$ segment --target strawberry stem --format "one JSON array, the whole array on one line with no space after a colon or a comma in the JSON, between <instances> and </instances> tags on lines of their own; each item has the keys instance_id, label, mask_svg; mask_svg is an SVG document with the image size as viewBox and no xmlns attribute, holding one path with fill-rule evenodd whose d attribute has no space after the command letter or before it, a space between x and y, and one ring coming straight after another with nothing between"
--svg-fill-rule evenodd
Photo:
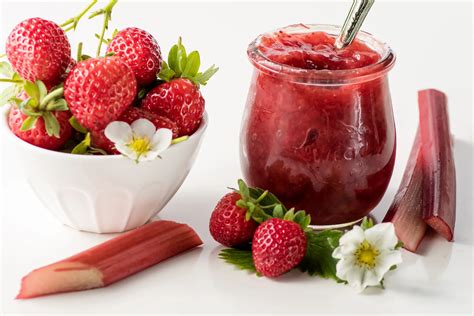
<instances>
[{"instance_id":1,"label":"strawberry stem","mask_svg":"<svg viewBox=\"0 0 474 316\"><path fill-rule=\"evenodd\" d=\"M99 40L99 43L96 55L96 57L99 57L100 55L101 48L104 41L105 32L108 28L108 23L111 19L111 15L113 7L115 6L118 1L119 0L110 0L109 4L105 7L93 13L89 16L89 20L99 15L104 15L104 19L102 28Z\"/></svg>"},{"instance_id":2,"label":"strawberry stem","mask_svg":"<svg viewBox=\"0 0 474 316\"><path fill-rule=\"evenodd\" d=\"M81 41L78 45L77 54L77 62L83 61L82 60L82 52L83 44Z\"/></svg>"},{"instance_id":3,"label":"strawberry stem","mask_svg":"<svg viewBox=\"0 0 474 316\"><path fill-rule=\"evenodd\" d=\"M0 78L0 82L15 83L23 83L23 80L11 79Z\"/></svg>"},{"instance_id":4,"label":"strawberry stem","mask_svg":"<svg viewBox=\"0 0 474 316\"><path fill-rule=\"evenodd\" d=\"M181 142L185 141L190 137L186 135L178 138L173 139L171 142L172 145L177 144Z\"/></svg>"},{"instance_id":5,"label":"strawberry stem","mask_svg":"<svg viewBox=\"0 0 474 316\"><path fill-rule=\"evenodd\" d=\"M41 101L40 106L41 109L51 101L59 97L62 97L64 92L64 88L62 87L61 87L57 89L52 91L52 92L45 96L45 98Z\"/></svg>"},{"instance_id":6,"label":"strawberry stem","mask_svg":"<svg viewBox=\"0 0 474 316\"><path fill-rule=\"evenodd\" d=\"M72 29L76 29L78 23L83 16L97 3L97 0L93 0L80 14L74 17L67 20L67 21L60 25L63 28L69 25L71 25L70 26L63 30L66 32Z\"/></svg>"}]
</instances>

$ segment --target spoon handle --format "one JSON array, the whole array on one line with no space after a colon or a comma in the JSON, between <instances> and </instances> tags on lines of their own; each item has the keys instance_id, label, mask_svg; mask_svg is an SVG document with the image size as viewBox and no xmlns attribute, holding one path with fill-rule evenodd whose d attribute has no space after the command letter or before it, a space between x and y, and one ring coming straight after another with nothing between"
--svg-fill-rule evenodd
<instances>
[{"instance_id":1,"label":"spoon handle","mask_svg":"<svg viewBox=\"0 0 474 316\"><path fill-rule=\"evenodd\" d=\"M337 49L341 49L351 44L357 34L363 23L367 15L375 0L353 0L353 3L339 34L335 42L335 46Z\"/></svg>"}]
</instances>

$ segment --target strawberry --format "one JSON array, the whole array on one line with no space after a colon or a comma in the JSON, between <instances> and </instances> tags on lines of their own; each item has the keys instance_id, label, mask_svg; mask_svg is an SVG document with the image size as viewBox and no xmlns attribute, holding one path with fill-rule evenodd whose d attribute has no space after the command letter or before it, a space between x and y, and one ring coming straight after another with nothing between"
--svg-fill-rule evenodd
<instances>
[{"instance_id":1,"label":"strawberry","mask_svg":"<svg viewBox=\"0 0 474 316\"><path fill-rule=\"evenodd\" d=\"M307 240L304 232L301 226L297 223L292 221L279 218L272 218L262 223L257 229L253 237L252 246L252 255L255 267L258 273L270 277L277 277L287 272L297 266L303 259L306 252Z\"/></svg>"},{"instance_id":2,"label":"strawberry","mask_svg":"<svg viewBox=\"0 0 474 316\"><path fill-rule=\"evenodd\" d=\"M146 86L156 81L161 67L162 60L160 48L155 38L147 32L138 28L130 27L118 32L112 39L108 45L107 50L107 54L114 53L114 56L118 56L130 66L137 80L138 86Z\"/></svg>"},{"instance_id":3,"label":"strawberry","mask_svg":"<svg viewBox=\"0 0 474 316\"><path fill-rule=\"evenodd\" d=\"M42 148L54 150L61 148L69 138L72 132L72 128L68 121L71 116L66 103L62 96L63 89L59 88L52 91L48 94L45 84L38 80L35 85L31 82L27 81L22 85L22 90L17 97L12 99L13 103L8 114L8 124L13 133L23 140L29 143Z\"/></svg>"},{"instance_id":4,"label":"strawberry","mask_svg":"<svg viewBox=\"0 0 474 316\"><path fill-rule=\"evenodd\" d=\"M14 69L22 78L33 82L37 80L41 80L48 86L53 86L59 83L70 62L71 48L65 33L58 25L53 22L39 18L30 18L17 25L11 32L7 39L6 47L6 51L8 58Z\"/></svg>"},{"instance_id":5,"label":"strawberry","mask_svg":"<svg viewBox=\"0 0 474 316\"><path fill-rule=\"evenodd\" d=\"M197 86L187 79L179 78L166 83L161 84L151 90L141 102L141 107L147 110L167 117L174 121L178 124L180 136L186 135L190 135L199 127L204 111L205 102Z\"/></svg>"},{"instance_id":6,"label":"strawberry","mask_svg":"<svg viewBox=\"0 0 474 316\"><path fill-rule=\"evenodd\" d=\"M215 240L223 245L230 247L242 245L251 241L254 233L258 225L258 223L252 219L246 219L247 209L237 206L237 201L241 200L241 195L236 192L231 192L221 198L211 215L209 227L211 235Z\"/></svg>"},{"instance_id":7,"label":"strawberry","mask_svg":"<svg viewBox=\"0 0 474 316\"><path fill-rule=\"evenodd\" d=\"M203 73L199 72L200 62L200 56L198 52L193 50L188 56L180 38L178 44L174 45L171 49L168 56L168 63L163 62L162 68L159 74L159 78L166 82L153 88L145 97L141 103L141 107L152 112L165 116L176 122L180 130L179 134L180 136L193 134L200 125L204 111L205 103L200 91L200 85L205 85L210 78L217 72L218 68L213 65Z\"/></svg>"},{"instance_id":8,"label":"strawberry","mask_svg":"<svg viewBox=\"0 0 474 316\"><path fill-rule=\"evenodd\" d=\"M8 125L14 134L21 139L31 144L45 149L56 150L61 148L69 138L71 135L72 130L69 121L71 114L69 111L58 111L52 112L59 124L60 128L60 133L58 137L48 135L43 117L39 117L35 124L32 128L25 131L21 128L28 116L21 112L16 105L13 105L9 111L8 118Z\"/></svg>"},{"instance_id":9,"label":"strawberry","mask_svg":"<svg viewBox=\"0 0 474 316\"><path fill-rule=\"evenodd\" d=\"M112 121L118 119L127 108L134 100L137 90L137 85L135 77L130 67L118 57L106 57L102 58L93 58L78 62L68 75L64 85L64 94L71 111L80 124L91 131L98 131L103 129Z\"/></svg>"},{"instance_id":10,"label":"strawberry","mask_svg":"<svg viewBox=\"0 0 474 316\"><path fill-rule=\"evenodd\" d=\"M141 118L147 119L153 123L157 129L162 128L167 128L173 131L173 138L176 138L178 134L178 129L176 123L166 118L136 107L128 107L125 111L120 117L117 121L123 121L130 124L137 120ZM99 131L93 131L91 134L92 146L98 148L105 150L108 154L119 154L119 152L114 148L114 144L104 135L104 130Z\"/></svg>"}]
</instances>

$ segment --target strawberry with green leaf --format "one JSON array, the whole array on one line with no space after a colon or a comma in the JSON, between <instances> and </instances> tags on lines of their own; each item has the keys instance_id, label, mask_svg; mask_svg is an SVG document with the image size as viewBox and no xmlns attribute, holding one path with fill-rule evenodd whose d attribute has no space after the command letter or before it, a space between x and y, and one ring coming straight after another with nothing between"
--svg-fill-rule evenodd
<instances>
[{"instance_id":1,"label":"strawberry with green leaf","mask_svg":"<svg viewBox=\"0 0 474 316\"><path fill-rule=\"evenodd\" d=\"M13 103L8 114L8 123L10 128L14 134L23 140L29 143L42 148L55 150L61 148L69 138L72 131L69 122L71 115L66 102L63 98L63 88L59 87L48 93L46 86L42 81L38 80L34 83L26 80L23 85L23 92L16 97L10 98L10 102Z\"/></svg>"},{"instance_id":2,"label":"strawberry with green leaf","mask_svg":"<svg viewBox=\"0 0 474 316\"><path fill-rule=\"evenodd\" d=\"M343 233L338 230L328 230L317 232L308 227L311 220L310 216L304 211L287 210L283 204L271 193L258 188L247 187L243 180L239 180L239 190L229 194L238 193L241 198L235 201L234 206L230 205L225 209L229 210L238 208L241 213L246 215L239 221L248 220L258 225L254 231L253 237L247 240L247 245L251 240L251 248L236 249L232 248L223 249L219 254L220 258L238 268L269 277L277 277L295 268L312 275L318 275L325 278L332 278L341 283L336 274L336 266L337 260L332 257L333 250L339 245L339 239ZM210 227L216 225L213 212ZM211 231L211 235L217 240L215 233ZM235 224L228 227L230 231Z\"/></svg>"},{"instance_id":3,"label":"strawberry with green leaf","mask_svg":"<svg viewBox=\"0 0 474 316\"><path fill-rule=\"evenodd\" d=\"M163 62L161 71L157 76L165 83L161 83L148 92L141 102L141 107L151 112L167 117L178 124L180 132L180 136L187 135L191 135L200 125L204 111L205 103L200 91L200 85L206 85L208 80L217 72L218 68L213 65L204 72L199 72L200 64L200 56L197 51L193 51L188 55L185 48L182 44L180 38L177 44L172 47L168 56L168 63Z\"/></svg>"}]
</instances>

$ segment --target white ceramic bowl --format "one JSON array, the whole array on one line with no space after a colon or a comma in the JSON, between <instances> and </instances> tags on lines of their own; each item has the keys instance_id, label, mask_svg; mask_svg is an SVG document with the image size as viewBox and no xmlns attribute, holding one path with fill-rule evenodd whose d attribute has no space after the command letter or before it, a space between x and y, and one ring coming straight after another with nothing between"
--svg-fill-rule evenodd
<instances>
[{"instance_id":1,"label":"white ceramic bowl","mask_svg":"<svg viewBox=\"0 0 474 316\"><path fill-rule=\"evenodd\" d=\"M79 230L98 233L121 232L135 228L145 223L162 209L177 191L190 171L199 150L207 124L208 119L206 113L198 130L186 141L173 145L159 156L163 158L152 161L136 163L132 160L120 155L98 156L75 155L42 149L21 140L12 133L7 124L7 109L2 114L0 125L1 133L5 143L4 149L15 154L25 172L29 183L46 208L62 223Z\"/></svg>"}]
</instances>

